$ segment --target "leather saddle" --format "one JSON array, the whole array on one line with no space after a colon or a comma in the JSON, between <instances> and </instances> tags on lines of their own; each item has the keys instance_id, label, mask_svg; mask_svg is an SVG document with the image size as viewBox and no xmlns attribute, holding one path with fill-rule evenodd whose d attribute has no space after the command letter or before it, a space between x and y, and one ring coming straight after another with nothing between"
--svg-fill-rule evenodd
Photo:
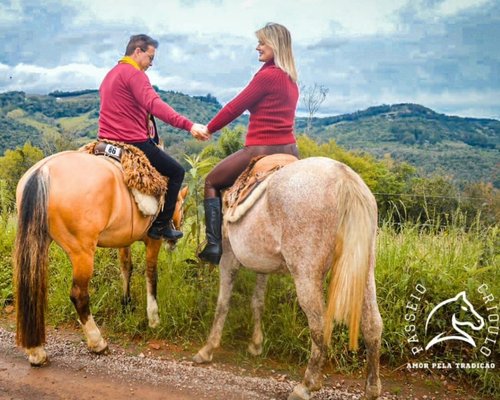
<instances>
[{"instance_id":1,"label":"leather saddle","mask_svg":"<svg viewBox=\"0 0 500 400\"><path fill-rule=\"evenodd\" d=\"M264 191L267 185L266 180L278 170L287 165L298 160L295 156L288 154L283 154L279 153L277 154L267 155L255 157L251 160L247 168L240 175L235 182L224 194L223 199L225 211L225 219L229 222L234 222L243 216L251 207Z\"/></svg>"}]
</instances>

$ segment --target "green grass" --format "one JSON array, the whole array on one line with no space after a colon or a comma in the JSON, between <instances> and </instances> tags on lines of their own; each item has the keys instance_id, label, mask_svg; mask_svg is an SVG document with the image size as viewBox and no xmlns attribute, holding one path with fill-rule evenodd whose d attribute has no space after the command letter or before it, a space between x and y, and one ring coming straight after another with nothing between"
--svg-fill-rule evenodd
<instances>
[{"instance_id":1,"label":"green grass","mask_svg":"<svg viewBox=\"0 0 500 400\"><path fill-rule=\"evenodd\" d=\"M417 334L422 335L423 319L436 304L465 290L469 299L483 316L487 315L481 294L476 289L486 282L498 305L500 280L498 264L498 227L467 230L456 224L443 229L438 226L425 227L408 224L395 230L388 222L379 227L376 276L379 307L384 323L382 361L385 365L396 368L410 361L481 361L480 353L472 351L470 346L451 343L421 357L412 357L405 330L406 306L418 283L427 288L419 305L421 326L417 326ZM98 324L110 340L122 338L149 340L155 338L166 339L186 348L196 348L206 339L212 323L218 291L218 268L211 268L198 264L195 257L197 240L194 234L186 234L174 251L161 250L159 261L158 299L161 323L154 331L147 326L144 245L136 242L132 247L134 270L131 287L134 310L124 311L120 303L122 290L116 250L98 249L95 260L95 271L91 283L91 309ZM265 337L263 357L294 365L306 365L309 353L310 340L306 320L298 305L292 280L287 276L271 276L266 297L266 309L263 320ZM250 302L255 276L248 271L242 270L238 276L222 341L222 347L238 351L239 357L243 357L252 332ZM71 282L71 266L66 256L60 248L53 244L50 251L48 324L75 323L77 316L69 297ZM0 306L12 303L12 272L11 255L15 229L13 216L2 216L0 223ZM337 326L334 331L329 357L332 365L342 372L353 372L363 368L365 352L362 344L358 352L348 352L348 335L345 327ZM475 370L450 371L475 386L479 392L492 394L500 391L500 380L495 371ZM493 346L493 353L490 360L498 364L498 347ZM192 221L187 218L185 232L194 232Z\"/></svg>"}]
</instances>

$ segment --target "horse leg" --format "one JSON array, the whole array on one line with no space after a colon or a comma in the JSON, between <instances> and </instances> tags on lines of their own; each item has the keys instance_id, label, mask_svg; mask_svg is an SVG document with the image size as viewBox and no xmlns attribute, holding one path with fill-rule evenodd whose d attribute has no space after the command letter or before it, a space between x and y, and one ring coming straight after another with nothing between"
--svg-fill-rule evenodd
<instances>
[{"instance_id":1,"label":"horse leg","mask_svg":"<svg viewBox=\"0 0 500 400\"><path fill-rule=\"evenodd\" d=\"M152 328L156 328L160 323L157 300L157 265L159 252L161 248L162 240L153 240L148 238L145 243L146 243L146 276L147 298L147 311L149 327Z\"/></svg>"},{"instance_id":2,"label":"horse leg","mask_svg":"<svg viewBox=\"0 0 500 400\"><path fill-rule=\"evenodd\" d=\"M381 383L379 375L379 365L380 357L381 339L383 324L378 307L376 295L376 289L374 273L374 269L372 265L369 272L364 298L361 324L361 328L367 350L367 376L365 389L366 399L375 399L379 397L381 393Z\"/></svg>"},{"instance_id":3,"label":"horse leg","mask_svg":"<svg viewBox=\"0 0 500 400\"><path fill-rule=\"evenodd\" d=\"M263 336L261 324L263 311L264 307L266 288L268 280L268 274L257 274L256 283L251 303L254 322L254 329L251 342L248 347L248 351L255 356L262 354L262 350Z\"/></svg>"},{"instance_id":4,"label":"horse leg","mask_svg":"<svg viewBox=\"0 0 500 400\"><path fill-rule=\"evenodd\" d=\"M90 312L90 300L88 290L88 286L93 272L94 250L86 253L81 252L77 253L71 253L70 257L73 267L73 282L70 297L79 316L79 320L82 326L85 335L87 339L87 344L90 350L95 353L101 353L105 351L108 346L106 342L103 338Z\"/></svg>"},{"instance_id":5,"label":"horse leg","mask_svg":"<svg viewBox=\"0 0 500 400\"><path fill-rule=\"evenodd\" d=\"M224 324L229 308L229 303L237 272L239 267L239 263L231 252L224 250L219 266L220 272L220 279L218 299L213 324L207 342L203 348L199 350L197 354L193 357L193 361L197 363L206 363L212 360L214 350L219 347Z\"/></svg>"},{"instance_id":6,"label":"horse leg","mask_svg":"<svg viewBox=\"0 0 500 400\"><path fill-rule=\"evenodd\" d=\"M131 251L130 247L119 248L119 255L120 265L123 287L122 305L124 308L130 306L131 302L130 289L130 281L132 273L133 267L132 262Z\"/></svg>"},{"instance_id":7,"label":"horse leg","mask_svg":"<svg viewBox=\"0 0 500 400\"><path fill-rule=\"evenodd\" d=\"M307 368L304 377L303 382L295 386L293 392L289 395L288 400L308 400L311 396L311 391L319 390L322 386L322 369L324 362L327 348L324 342L324 304L322 282L318 280L314 280L308 277L302 276L294 276L294 279L299 303L307 318L312 340L311 353Z\"/></svg>"}]
</instances>

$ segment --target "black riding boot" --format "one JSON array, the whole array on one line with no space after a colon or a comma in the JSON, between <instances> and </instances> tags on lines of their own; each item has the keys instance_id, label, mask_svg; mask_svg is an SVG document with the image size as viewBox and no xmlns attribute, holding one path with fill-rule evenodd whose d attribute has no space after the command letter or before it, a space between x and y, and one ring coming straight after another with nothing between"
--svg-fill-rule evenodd
<instances>
[{"instance_id":1,"label":"black riding boot","mask_svg":"<svg viewBox=\"0 0 500 400\"><path fill-rule=\"evenodd\" d=\"M160 211L152 225L148 231L148 236L156 240L163 239L176 241L183 237L183 233L175 229L172 219L176 205L177 197L180 187L180 185L173 183L169 180L170 185L167 189L167 193L164 206Z\"/></svg>"},{"instance_id":2,"label":"black riding boot","mask_svg":"<svg viewBox=\"0 0 500 400\"><path fill-rule=\"evenodd\" d=\"M220 198L216 197L214 198L209 198L204 200L207 245L205 247L198 255L200 259L207 261L213 264L218 264L222 254L222 242L221 229L222 215Z\"/></svg>"},{"instance_id":3,"label":"black riding boot","mask_svg":"<svg viewBox=\"0 0 500 400\"><path fill-rule=\"evenodd\" d=\"M171 220L168 221L160 220L157 218L149 229L148 232L148 236L156 240L162 239L173 240L178 240L184 236L182 232L174 229L173 224Z\"/></svg>"}]
</instances>

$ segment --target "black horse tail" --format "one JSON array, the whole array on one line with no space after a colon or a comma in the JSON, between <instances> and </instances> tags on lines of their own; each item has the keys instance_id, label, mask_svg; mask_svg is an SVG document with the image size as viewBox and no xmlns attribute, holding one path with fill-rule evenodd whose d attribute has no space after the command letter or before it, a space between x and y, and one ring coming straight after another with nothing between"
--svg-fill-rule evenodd
<instances>
[{"instance_id":1,"label":"black horse tail","mask_svg":"<svg viewBox=\"0 0 500 400\"><path fill-rule=\"evenodd\" d=\"M45 343L45 312L47 301L48 250L51 242L48 229L48 191L49 185L48 170L42 166L31 174L23 188L21 201L18 205L18 224L14 251L17 324L16 343L24 348L30 348L37 347Z\"/></svg>"}]
</instances>

